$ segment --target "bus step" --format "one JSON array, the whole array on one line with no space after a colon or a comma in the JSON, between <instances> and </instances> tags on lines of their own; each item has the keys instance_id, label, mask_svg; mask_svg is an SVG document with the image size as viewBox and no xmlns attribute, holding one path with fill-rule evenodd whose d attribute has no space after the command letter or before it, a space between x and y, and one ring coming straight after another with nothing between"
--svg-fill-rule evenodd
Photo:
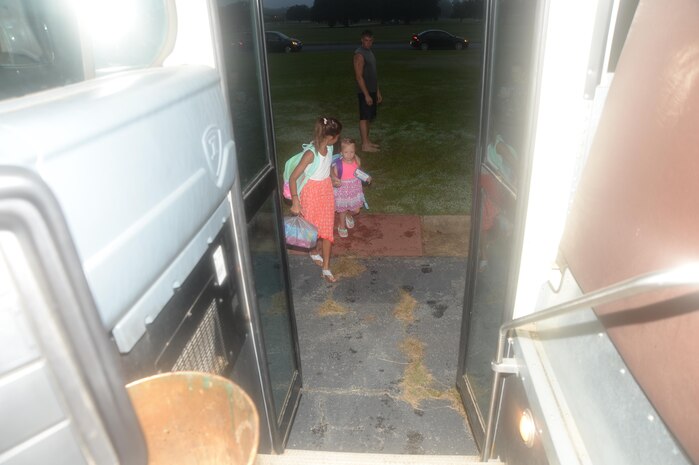
<instances>
[{"instance_id":1,"label":"bus step","mask_svg":"<svg viewBox=\"0 0 699 465\"><path fill-rule=\"evenodd\" d=\"M281 455L258 454L255 465L325 465L329 464L338 465L480 465L503 465L498 461L481 462L479 456L447 455L418 455L396 454L356 453L317 451L288 449Z\"/></svg>"}]
</instances>

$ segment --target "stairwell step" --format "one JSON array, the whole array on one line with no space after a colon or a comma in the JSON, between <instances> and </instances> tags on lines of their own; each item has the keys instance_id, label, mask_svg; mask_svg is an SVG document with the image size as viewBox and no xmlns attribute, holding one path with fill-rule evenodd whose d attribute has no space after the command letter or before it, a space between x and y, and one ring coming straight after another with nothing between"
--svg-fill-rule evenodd
<instances>
[{"instance_id":1,"label":"stairwell step","mask_svg":"<svg viewBox=\"0 0 699 465\"><path fill-rule=\"evenodd\" d=\"M283 455L276 455L258 454L255 465L326 465L330 464L337 465L473 465L486 464L477 456L447 455L417 455L333 452L287 449ZM486 465L496 465L500 462L490 461Z\"/></svg>"}]
</instances>

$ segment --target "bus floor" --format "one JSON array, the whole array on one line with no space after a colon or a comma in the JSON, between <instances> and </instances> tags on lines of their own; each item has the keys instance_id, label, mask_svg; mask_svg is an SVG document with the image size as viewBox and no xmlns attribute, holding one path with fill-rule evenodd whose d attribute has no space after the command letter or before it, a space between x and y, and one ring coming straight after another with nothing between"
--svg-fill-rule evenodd
<instances>
[{"instance_id":1,"label":"bus floor","mask_svg":"<svg viewBox=\"0 0 699 465\"><path fill-rule=\"evenodd\" d=\"M303 382L302 397L287 445L289 449L395 454L474 455L478 453L455 387L466 264L465 256L363 257L340 256L333 258L331 268L340 281L331 285L322 280L319 268L305 254L289 256L302 366Z\"/></svg>"}]
</instances>

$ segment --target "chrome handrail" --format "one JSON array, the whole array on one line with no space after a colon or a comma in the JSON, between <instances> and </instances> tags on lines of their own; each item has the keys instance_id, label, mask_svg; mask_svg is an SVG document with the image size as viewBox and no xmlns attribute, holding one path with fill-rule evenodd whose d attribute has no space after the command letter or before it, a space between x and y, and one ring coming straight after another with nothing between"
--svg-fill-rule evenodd
<instances>
[{"instance_id":1,"label":"chrome handrail","mask_svg":"<svg viewBox=\"0 0 699 465\"><path fill-rule=\"evenodd\" d=\"M502 324L499 331L498 349L494 368L503 362L506 341L508 333L513 330L554 317L587 307L614 302L620 299L640 294L649 291L689 285L699 285L699 263L689 263L681 266L657 272L653 272L635 277L589 293L572 300ZM486 462L492 454L496 405L500 403L501 391L500 386L505 374L496 370L493 382L487 422L485 443L481 453L481 461Z\"/></svg>"}]
</instances>

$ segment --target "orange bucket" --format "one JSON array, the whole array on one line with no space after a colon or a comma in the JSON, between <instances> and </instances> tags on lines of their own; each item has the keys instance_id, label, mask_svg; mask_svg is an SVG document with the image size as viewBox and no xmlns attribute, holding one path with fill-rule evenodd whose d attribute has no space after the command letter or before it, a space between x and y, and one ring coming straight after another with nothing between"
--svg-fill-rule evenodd
<instances>
[{"instance_id":1,"label":"orange bucket","mask_svg":"<svg viewBox=\"0 0 699 465\"><path fill-rule=\"evenodd\" d=\"M134 381L126 386L146 439L150 465L194 464L211 465L215 464L238 465L250 465L254 463L259 441L259 418L252 400L243 390L230 380L213 374L194 372L171 372Z\"/></svg>"}]
</instances>

